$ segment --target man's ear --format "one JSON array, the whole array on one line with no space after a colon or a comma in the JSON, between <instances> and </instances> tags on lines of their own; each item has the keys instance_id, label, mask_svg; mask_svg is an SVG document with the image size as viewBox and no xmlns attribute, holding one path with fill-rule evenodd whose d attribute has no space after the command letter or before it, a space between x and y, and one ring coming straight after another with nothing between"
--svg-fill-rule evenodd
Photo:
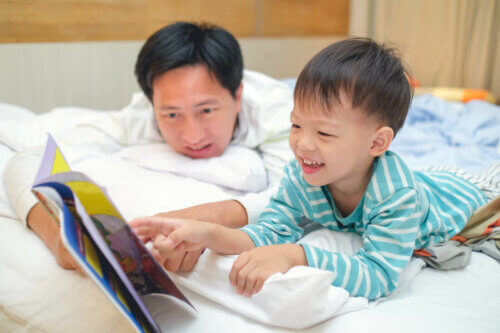
<instances>
[{"instance_id":1,"label":"man's ear","mask_svg":"<svg viewBox=\"0 0 500 333\"><path fill-rule=\"evenodd\" d=\"M394 137L394 131L389 126L385 126L380 128L375 132L374 139L371 146L369 150L370 155L374 157L379 156L385 152L389 147Z\"/></svg>"},{"instance_id":2,"label":"man's ear","mask_svg":"<svg viewBox=\"0 0 500 333\"><path fill-rule=\"evenodd\" d=\"M241 99L243 95L243 82L241 82L239 87L236 90L234 94L234 100L236 104L236 113L239 113L241 110Z\"/></svg>"},{"instance_id":3,"label":"man's ear","mask_svg":"<svg viewBox=\"0 0 500 333\"><path fill-rule=\"evenodd\" d=\"M239 113L241 110L241 105L243 89L243 81L238 88L235 93L235 102L236 102L238 106L237 107L237 112Z\"/></svg>"}]
</instances>

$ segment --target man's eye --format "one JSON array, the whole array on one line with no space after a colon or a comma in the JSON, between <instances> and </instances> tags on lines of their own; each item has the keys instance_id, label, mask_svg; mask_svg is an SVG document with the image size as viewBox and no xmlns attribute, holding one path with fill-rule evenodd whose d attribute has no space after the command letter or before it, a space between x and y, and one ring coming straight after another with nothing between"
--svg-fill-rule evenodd
<instances>
[{"instance_id":1,"label":"man's eye","mask_svg":"<svg viewBox=\"0 0 500 333\"><path fill-rule=\"evenodd\" d=\"M213 109L211 108L206 108L201 111L205 114L209 114L213 112Z\"/></svg>"},{"instance_id":2,"label":"man's eye","mask_svg":"<svg viewBox=\"0 0 500 333\"><path fill-rule=\"evenodd\" d=\"M334 135L329 134L324 132L318 131L318 134L322 136L328 137L332 137Z\"/></svg>"},{"instance_id":3,"label":"man's eye","mask_svg":"<svg viewBox=\"0 0 500 333\"><path fill-rule=\"evenodd\" d=\"M176 113L168 113L167 116L168 118L172 119L177 117L179 115Z\"/></svg>"}]
</instances>

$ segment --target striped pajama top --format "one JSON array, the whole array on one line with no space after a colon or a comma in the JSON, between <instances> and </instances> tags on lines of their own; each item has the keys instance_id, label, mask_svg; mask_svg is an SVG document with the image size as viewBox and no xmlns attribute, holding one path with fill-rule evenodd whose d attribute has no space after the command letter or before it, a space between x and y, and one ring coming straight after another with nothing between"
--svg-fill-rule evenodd
<instances>
[{"instance_id":1,"label":"striped pajama top","mask_svg":"<svg viewBox=\"0 0 500 333\"><path fill-rule=\"evenodd\" d=\"M303 230L299 225L301 218L305 217L332 230L358 233L362 238L363 246L355 255L350 256L302 244L309 266L333 271L334 277L332 285L344 288L353 296L363 296L371 300L388 295L395 289L400 274L409 261L414 250L445 241L461 231L474 210L486 203L486 197L476 186L451 173L443 171L421 172L412 172L397 154L389 151L375 159L371 178L364 195L353 212L348 217L343 217L335 205L327 185L319 187L310 185L304 180L301 168L295 158L287 165L277 193L273 197L256 224L246 226L240 229L247 233L256 246L289 243L297 241L303 234Z\"/></svg>"}]
</instances>

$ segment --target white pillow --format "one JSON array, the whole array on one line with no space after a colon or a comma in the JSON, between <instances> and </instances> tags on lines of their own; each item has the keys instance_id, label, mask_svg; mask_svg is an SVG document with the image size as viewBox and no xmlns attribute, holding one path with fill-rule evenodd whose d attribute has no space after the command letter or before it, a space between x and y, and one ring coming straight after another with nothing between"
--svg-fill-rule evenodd
<instances>
[{"instance_id":1,"label":"white pillow","mask_svg":"<svg viewBox=\"0 0 500 333\"><path fill-rule=\"evenodd\" d=\"M265 283L261 291L249 298L236 293L235 289L229 284L229 275L233 262L239 256L235 255L220 255L207 249L191 272L180 272L170 275L178 284L191 290L238 313L263 323L276 326L295 329L301 329L315 325L330 318L366 308L369 304L368 299L361 297L350 297L347 290L330 285L334 278L333 272L305 266L295 266L284 274L278 273L271 276ZM333 231L325 228L321 228L310 233L301 239L299 243L305 243L316 247L351 255L357 252L362 246L362 240L360 236L354 233ZM399 285L391 296L405 288L422 269L425 264L421 259L412 259L400 276Z\"/></svg>"},{"instance_id":2,"label":"white pillow","mask_svg":"<svg viewBox=\"0 0 500 333\"><path fill-rule=\"evenodd\" d=\"M117 156L144 168L156 171L165 172L170 172L178 175L190 177L198 180L245 192L259 192L267 189L267 178L265 168L262 160L260 156L255 150L240 146L234 145L229 145L223 154L217 157L206 159L193 159L175 152L169 145L162 143L151 144L127 147L118 152Z\"/></svg>"}]
</instances>

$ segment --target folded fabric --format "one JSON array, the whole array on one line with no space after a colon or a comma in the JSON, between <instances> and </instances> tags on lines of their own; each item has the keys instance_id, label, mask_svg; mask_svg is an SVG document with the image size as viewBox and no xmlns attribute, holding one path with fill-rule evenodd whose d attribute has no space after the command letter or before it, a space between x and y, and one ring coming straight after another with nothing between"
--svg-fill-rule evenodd
<instances>
[{"instance_id":1,"label":"folded fabric","mask_svg":"<svg viewBox=\"0 0 500 333\"><path fill-rule=\"evenodd\" d=\"M116 156L147 169L163 172L168 172L240 191L249 192L259 192L267 189L267 178L265 168L261 158L257 152L248 148L236 145L229 145L222 155L208 159L193 159L175 152L169 145L163 143L151 144L127 147L121 150Z\"/></svg>"},{"instance_id":2,"label":"folded fabric","mask_svg":"<svg viewBox=\"0 0 500 333\"><path fill-rule=\"evenodd\" d=\"M242 315L263 323L287 328L300 329L312 326L333 317L366 308L368 304L368 299L361 297L350 297L346 290L332 285L333 275L330 271L322 270L306 266L300 266L294 267L284 274L278 273L271 276L265 283L261 291L249 298L236 293L235 289L230 285L228 276L233 263L237 256L223 256L208 250L200 258L194 269L187 273L170 274L177 283ZM325 229L321 229L312 232L303 238L301 242L350 255L354 254L362 245L361 238L357 234L337 232ZM422 261L418 260L413 262L403 271L409 274L402 274L400 281L401 286L406 286L420 271L423 266Z\"/></svg>"}]
</instances>

